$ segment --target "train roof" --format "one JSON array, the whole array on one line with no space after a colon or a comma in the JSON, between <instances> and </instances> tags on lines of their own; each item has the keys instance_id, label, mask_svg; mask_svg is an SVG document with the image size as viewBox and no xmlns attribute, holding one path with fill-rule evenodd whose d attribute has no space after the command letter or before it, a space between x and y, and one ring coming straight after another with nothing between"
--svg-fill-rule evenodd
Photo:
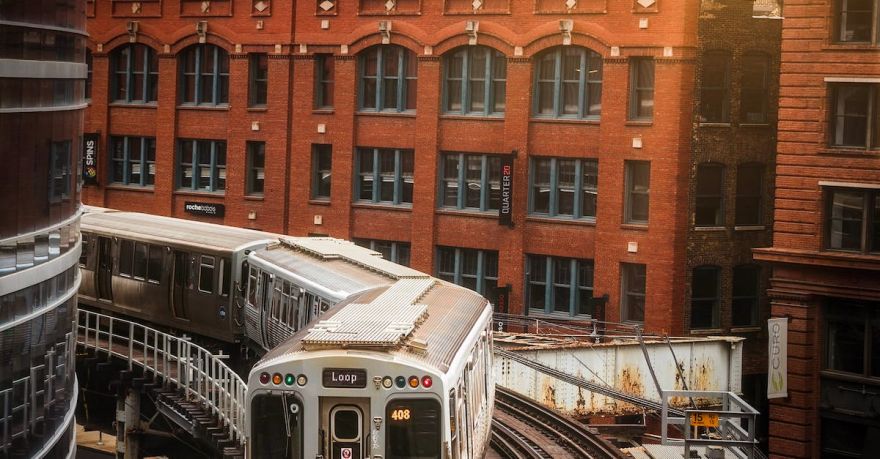
<instances>
[{"instance_id":1,"label":"train roof","mask_svg":"<svg viewBox=\"0 0 880 459\"><path fill-rule=\"evenodd\" d=\"M168 243L183 244L212 251L233 251L250 246L257 242L268 242L277 241L280 236L276 234L203 222L131 212L86 209L81 220L81 225L84 230L159 244Z\"/></svg>"},{"instance_id":2,"label":"train roof","mask_svg":"<svg viewBox=\"0 0 880 459\"><path fill-rule=\"evenodd\" d=\"M447 372L456 354L488 306L488 301L473 291L423 274L422 279L409 279L362 293L338 304L322 315L318 323L299 331L286 341L269 352L255 367L279 363L286 359L300 359L312 352L354 349L397 356L416 361L443 373ZM408 294L418 295L412 302L402 300ZM405 330L411 323L413 328Z\"/></svg>"}]
</instances>

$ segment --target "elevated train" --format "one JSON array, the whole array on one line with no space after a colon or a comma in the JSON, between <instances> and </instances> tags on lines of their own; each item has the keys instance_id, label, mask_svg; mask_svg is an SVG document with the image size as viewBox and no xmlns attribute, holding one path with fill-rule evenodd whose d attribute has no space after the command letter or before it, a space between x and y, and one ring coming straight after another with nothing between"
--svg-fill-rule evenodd
<instances>
[{"instance_id":1,"label":"elevated train","mask_svg":"<svg viewBox=\"0 0 880 459\"><path fill-rule=\"evenodd\" d=\"M313 326L299 330L289 340L270 351L252 368L248 381L247 458L402 459L459 459L483 457L488 448L495 389L492 356L492 309L488 301L472 291L424 275L400 278L393 285L362 292L329 309Z\"/></svg>"}]
</instances>

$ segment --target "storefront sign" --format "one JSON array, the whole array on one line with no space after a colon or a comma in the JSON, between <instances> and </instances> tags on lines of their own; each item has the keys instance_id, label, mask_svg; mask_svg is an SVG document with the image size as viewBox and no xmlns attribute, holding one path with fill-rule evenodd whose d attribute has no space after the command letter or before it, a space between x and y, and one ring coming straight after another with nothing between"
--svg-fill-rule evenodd
<instances>
[{"instance_id":1,"label":"storefront sign","mask_svg":"<svg viewBox=\"0 0 880 459\"><path fill-rule=\"evenodd\" d=\"M98 172L97 163L98 165L98 144L100 137L100 135L96 133L87 133L83 135L83 165L82 169L83 179L83 183L87 185L94 185L98 184L98 180L97 176Z\"/></svg>"},{"instance_id":2,"label":"storefront sign","mask_svg":"<svg viewBox=\"0 0 880 459\"><path fill-rule=\"evenodd\" d=\"M499 225L504 225L509 227L513 227L512 214L512 191L513 169L513 164L514 154L506 155L501 158L500 196L499 219Z\"/></svg>"},{"instance_id":3,"label":"storefront sign","mask_svg":"<svg viewBox=\"0 0 880 459\"><path fill-rule=\"evenodd\" d=\"M788 318L773 318L768 320L768 331L769 335L768 344L768 391L767 395L768 399L777 398L784 398L788 396L787 391L787 330Z\"/></svg>"},{"instance_id":4,"label":"storefront sign","mask_svg":"<svg viewBox=\"0 0 880 459\"><path fill-rule=\"evenodd\" d=\"M222 204L192 202L186 201L184 209L187 213L198 215L216 217L223 217L225 214L225 206Z\"/></svg>"}]
</instances>

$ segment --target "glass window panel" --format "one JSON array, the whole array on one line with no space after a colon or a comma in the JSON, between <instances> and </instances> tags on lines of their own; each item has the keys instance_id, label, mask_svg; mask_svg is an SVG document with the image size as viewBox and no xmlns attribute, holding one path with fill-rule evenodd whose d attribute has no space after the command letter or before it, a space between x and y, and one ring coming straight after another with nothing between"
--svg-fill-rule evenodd
<instances>
[{"instance_id":1,"label":"glass window panel","mask_svg":"<svg viewBox=\"0 0 880 459\"><path fill-rule=\"evenodd\" d=\"M534 172L532 192L533 206L533 212L540 213L549 213L550 195L550 183L551 159L533 159Z\"/></svg>"},{"instance_id":2,"label":"glass window panel","mask_svg":"<svg viewBox=\"0 0 880 459\"><path fill-rule=\"evenodd\" d=\"M829 247L834 249L857 250L861 249L864 197L863 192L835 190L831 192L831 196Z\"/></svg>"},{"instance_id":3,"label":"glass window panel","mask_svg":"<svg viewBox=\"0 0 880 459\"><path fill-rule=\"evenodd\" d=\"M133 275L135 278L146 279L148 254L147 249L147 245L142 243L135 243L135 247L133 265Z\"/></svg>"},{"instance_id":4,"label":"glass window panel","mask_svg":"<svg viewBox=\"0 0 880 459\"><path fill-rule=\"evenodd\" d=\"M581 203L581 216L586 217L596 217L597 199L598 171L598 160L583 160L581 164L582 170L582 189L583 195Z\"/></svg>"},{"instance_id":5,"label":"glass window panel","mask_svg":"<svg viewBox=\"0 0 880 459\"><path fill-rule=\"evenodd\" d=\"M574 211L575 180L576 170L576 160L561 159L556 161L558 166L557 175L557 215L573 215Z\"/></svg>"},{"instance_id":6,"label":"glass window panel","mask_svg":"<svg viewBox=\"0 0 880 459\"><path fill-rule=\"evenodd\" d=\"M864 374L865 370L864 364L865 350L865 325L863 320L856 320L862 318L864 313L860 310L856 310L857 314L849 320L841 317L829 318L827 326L828 333L827 354L827 365L829 369L860 374Z\"/></svg>"},{"instance_id":7,"label":"glass window panel","mask_svg":"<svg viewBox=\"0 0 880 459\"><path fill-rule=\"evenodd\" d=\"M834 125L833 129L832 144L838 146L850 146L863 147L867 146L867 134L868 122L867 118L870 101L870 85L849 85L839 85L835 87L834 96L832 107L834 114L832 121Z\"/></svg>"},{"instance_id":8,"label":"glass window panel","mask_svg":"<svg viewBox=\"0 0 880 459\"><path fill-rule=\"evenodd\" d=\"M155 245L149 245L149 252L148 280L155 282L161 282L161 277L163 270L163 248Z\"/></svg>"}]
</instances>

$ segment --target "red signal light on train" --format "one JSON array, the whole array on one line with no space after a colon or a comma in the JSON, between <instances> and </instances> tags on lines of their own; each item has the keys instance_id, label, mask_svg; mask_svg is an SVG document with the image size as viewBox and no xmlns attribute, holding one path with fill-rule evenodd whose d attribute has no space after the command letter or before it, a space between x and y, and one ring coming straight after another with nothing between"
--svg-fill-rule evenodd
<instances>
[{"instance_id":1,"label":"red signal light on train","mask_svg":"<svg viewBox=\"0 0 880 459\"><path fill-rule=\"evenodd\" d=\"M283 379L282 375L280 373L276 373L272 376L272 380L273 384L278 385L279 385L282 383Z\"/></svg>"},{"instance_id":2,"label":"red signal light on train","mask_svg":"<svg viewBox=\"0 0 880 459\"><path fill-rule=\"evenodd\" d=\"M416 388L418 387L420 382L418 377L416 376L411 376L408 381L411 388Z\"/></svg>"},{"instance_id":3,"label":"red signal light on train","mask_svg":"<svg viewBox=\"0 0 880 459\"><path fill-rule=\"evenodd\" d=\"M424 376L421 381L422 386L425 388L431 388L433 383L432 378L429 376Z\"/></svg>"},{"instance_id":4,"label":"red signal light on train","mask_svg":"<svg viewBox=\"0 0 880 459\"><path fill-rule=\"evenodd\" d=\"M259 379L261 384L268 384L270 380L270 376L268 372L264 372L260 374Z\"/></svg>"}]
</instances>

